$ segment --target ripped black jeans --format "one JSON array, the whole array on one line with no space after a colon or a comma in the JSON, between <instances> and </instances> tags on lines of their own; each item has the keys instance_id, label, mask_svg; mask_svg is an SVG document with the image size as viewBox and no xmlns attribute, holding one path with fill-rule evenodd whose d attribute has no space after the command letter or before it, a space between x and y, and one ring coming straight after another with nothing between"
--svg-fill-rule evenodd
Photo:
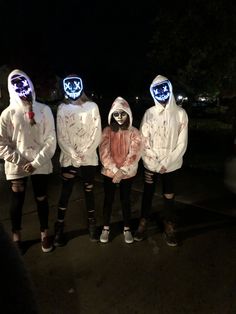
<instances>
[{"instance_id":1,"label":"ripped black jeans","mask_svg":"<svg viewBox=\"0 0 236 314\"><path fill-rule=\"evenodd\" d=\"M60 210L67 210L69 200L72 193L75 181L80 176L83 182L83 186L85 198L85 202L87 210L88 216L88 220L91 221L95 220L95 204L93 188L94 184L94 180L96 172L96 166L82 166L78 168L73 166L66 167L62 167L61 169L62 183L62 187L58 207L59 208L58 215L63 211Z\"/></svg>"},{"instance_id":2,"label":"ripped black jeans","mask_svg":"<svg viewBox=\"0 0 236 314\"><path fill-rule=\"evenodd\" d=\"M19 179L14 179L9 181L11 194L10 213L11 222L12 226L12 232L20 231L22 222L22 212L25 199L26 188L27 186L28 177L24 177ZM49 207L47 198L47 194L48 174L36 174L30 176L35 200L37 205L37 209L40 226L40 231L42 232L46 229L48 229L48 225Z\"/></svg>"}]
</instances>

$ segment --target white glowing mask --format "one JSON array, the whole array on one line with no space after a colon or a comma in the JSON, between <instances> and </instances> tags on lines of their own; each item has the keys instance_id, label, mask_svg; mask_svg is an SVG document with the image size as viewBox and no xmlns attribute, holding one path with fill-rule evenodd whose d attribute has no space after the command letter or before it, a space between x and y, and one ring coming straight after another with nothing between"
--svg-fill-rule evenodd
<instances>
[{"instance_id":1,"label":"white glowing mask","mask_svg":"<svg viewBox=\"0 0 236 314\"><path fill-rule=\"evenodd\" d=\"M163 104L166 104L168 101L170 97L170 90L169 81L166 80L151 87L151 93L155 100L156 99L159 103Z\"/></svg>"},{"instance_id":2,"label":"white glowing mask","mask_svg":"<svg viewBox=\"0 0 236 314\"><path fill-rule=\"evenodd\" d=\"M83 91L83 85L82 81L80 77L68 77L63 80L63 86L65 94L71 99L73 100L77 100L81 95Z\"/></svg>"},{"instance_id":3,"label":"white glowing mask","mask_svg":"<svg viewBox=\"0 0 236 314\"><path fill-rule=\"evenodd\" d=\"M13 85L14 90L22 100L32 101L32 93L30 85L28 81L23 75L18 74L13 76L12 75L11 81L12 87Z\"/></svg>"}]
</instances>

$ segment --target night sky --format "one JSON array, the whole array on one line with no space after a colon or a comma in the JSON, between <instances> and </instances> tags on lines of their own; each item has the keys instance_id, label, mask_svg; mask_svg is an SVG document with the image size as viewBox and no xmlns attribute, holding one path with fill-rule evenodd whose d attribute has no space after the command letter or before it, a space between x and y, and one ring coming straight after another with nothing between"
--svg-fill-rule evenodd
<instances>
[{"instance_id":1,"label":"night sky","mask_svg":"<svg viewBox=\"0 0 236 314\"><path fill-rule=\"evenodd\" d=\"M6 4L6 1L1 1L1 25L4 30L2 40L1 57L0 64L6 63L26 71L44 74L53 72L61 76L71 73L77 73L82 76L90 90L94 89L104 91L112 90L116 92L121 91L137 90L138 86L144 85L147 78L146 59L146 51L152 35L151 30L152 20L155 15L152 9L152 1L145 5L127 1L62 1L62 3L53 1L38 2L30 1L19 2L14 5ZM149 79L147 86L151 85Z\"/></svg>"},{"instance_id":2,"label":"night sky","mask_svg":"<svg viewBox=\"0 0 236 314\"><path fill-rule=\"evenodd\" d=\"M1 49L0 54L0 65L7 64L14 68L19 68L31 75L43 78L55 74L61 77L71 73L76 73L82 77L85 87L89 90L113 95L142 93L148 90L151 82L156 75L161 74L166 76L170 74L181 80L177 72L184 64L190 54L199 57L198 42L202 54L216 55L212 62L206 57L203 72L208 73L211 78L215 68L219 66L219 61L223 64L222 53L225 60L232 57L233 51L231 37L224 48L222 39L227 38L227 34L234 37L235 21L231 13L236 11L231 9L226 1L220 0L211 1L205 0L181 0L173 2L168 2L153 0L139 2L126 0L112 1L80 1L76 0L46 1L13 1L0 0ZM151 44L157 34L155 49L157 53L154 62L150 63ZM194 72L197 67L202 71L197 62L192 64ZM164 61L158 59L158 51L162 55ZM201 48L207 43L209 47L205 51ZM182 20L187 17L187 23L181 25ZM218 11L214 11L217 4L221 4ZM205 13L206 7L212 14ZM208 71L208 65L211 66L212 72ZM198 17L193 17L196 11ZM228 48L228 57L225 53ZM230 68L232 62L228 61ZM219 69L220 75L223 69ZM159 24L154 24L159 20ZM179 41L172 40L177 38Z\"/></svg>"}]
</instances>

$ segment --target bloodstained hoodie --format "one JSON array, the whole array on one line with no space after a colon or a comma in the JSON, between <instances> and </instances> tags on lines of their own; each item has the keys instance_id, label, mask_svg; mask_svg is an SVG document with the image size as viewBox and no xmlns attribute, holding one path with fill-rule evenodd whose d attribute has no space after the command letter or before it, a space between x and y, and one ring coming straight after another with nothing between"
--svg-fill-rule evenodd
<instances>
[{"instance_id":1,"label":"bloodstained hoodie","mask_svg":"<svg viewBox=\"0 0 236 314\"><path fill-rule=\"evenodd\" d=\"M8 77L8 88L10 99L10 104L2 113L0 119L0 158L5 159L5 172L7 180L10 180L24 177L36 174L48 174L52 172L52 163L51 159L55 153L56 147L56 136L54 118L50 107L35 100L35 94L34 87L29 77L23 72L19 70L13 70ZM28 113L28 109L15 91L11 83L12 75L22 75L28 80L32 93L32 107L36 124L32 125L30 123ZM33 173L28 173L23 170L23 166L30 161L35 170Z\"/></svg>"},{"instance_id":2,"label":"bloodstained hoodie","mask_svg":"<svg viewBox=\"0 0 236 314\"><path fill-rule=\"evenodd\" d=\"M106 176L113 178L116 172L120 169L125 173L125 179L135 176L137 172L139 160L140 160L142 151L142 142L141 135L138 129L132 126L133 119L131 110L129 105L127 101L121 97L117 97L113 103L109 112L108 117L108 126L103 130L102 135L102 140L99 146L99 152L100 158L102 165L102 169L101 173ZM122 110L128 114L129 118L129 127L125 130L119 127L119 129L117 132L113 131L110 125L111 123L113 111Z\"/></svg>"}]
</instances>

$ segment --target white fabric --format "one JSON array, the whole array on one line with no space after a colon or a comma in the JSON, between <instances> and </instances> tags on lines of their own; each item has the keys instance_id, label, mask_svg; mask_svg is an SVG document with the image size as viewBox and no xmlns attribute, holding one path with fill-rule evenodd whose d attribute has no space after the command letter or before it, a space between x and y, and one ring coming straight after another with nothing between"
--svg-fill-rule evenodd
<instances>
[{"instance_id":1,"label":"white fabric","mask_svg":"<svg viewBox=\"0 0 236 314\"><path fill-rule=\"evenodd\" d=\"M56 138L54 118L50 107L39 102L35 101L35 94L33 85L29 77L23 72L19 70L14 70L9 74L8 81L8 86L10 98L10 104L2 113L0 119L0 158L5 159L5 172L7 180L15 179L27 176L31 174L25 172L22 167L28 162L31 162L32 166L37 169L32 174L48 174L52 172L52 164L51 159L55 153L56 145ZM31 125L27 115L28 109L20 99L10 83L11 77L16 74L20 74L25 76L30 84L33 94L33 105L32 107L35 115L34 118L36 122L36 125Z\"/></svg>"},{"instance_id":2,"label":"white fabric","mask_svg":"<svg viewBox=\"0 0 236 314\"><path fill-rule=\"evenodd\" d=\"M150 171L159 172L163 165L167 170L166 172L170 172L181 168L183 161L183 156L187 148L188 134L188 117L186 111L181 107L177 106L174 97L171 84L170 85L171 96L165 107L163 106L154 98L155 105L146 110L140 125L140 131L142 135L144 145L142 157L145 168L149 169ZM153 81L151 86L161 81L168 80L165 76L158 75Z\"/></svg>"},{"instance_id":3,"label":"white fabric","mask_svg":"<svg viewBox=\"0 0 236 314\"><path fill-rule=\"evenodd\" d=\"M62 167L72 166L76 167L88 165L98 165L98 159L97 148L101 140L101 121L99 111L97 104L91 101L87 101L81 105L69 104L62 103L58 108L57 115L57 133L58 143L61 150L60 157L60 163Z\"/></svg>"}]
</instances>

